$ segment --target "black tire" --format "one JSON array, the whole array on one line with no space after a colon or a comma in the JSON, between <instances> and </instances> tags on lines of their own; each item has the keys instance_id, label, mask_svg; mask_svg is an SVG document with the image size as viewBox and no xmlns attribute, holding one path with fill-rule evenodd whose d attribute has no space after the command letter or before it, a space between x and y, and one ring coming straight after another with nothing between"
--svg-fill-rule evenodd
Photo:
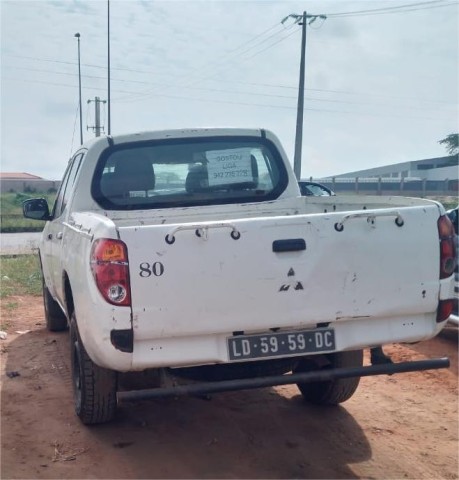
<instances>
[{"instance_id":1,"label":"black tire","mask_svg":"<svg viewBox=\"0 0 459 480\"><path fill-rule=\"evenodd\" d=\"M104 423L111 421L115 416L117 404L116 398L117 386L117 372L100 367L93 362L88 355L82 343L78 332L75 315L73 313L70 324L70 337L71 359L75 412L82 422L87 425L91 424Z\"/></svg>"},{"instance_id":2,"label":"black tire","mask_svg":"<svg viewBox=\"0 0 459 480\"><path fill-rule=\"evenodd\" d=\"M54 300L45 284L44 277L42 281L43 287L43 296L45 317L47 329L54 332L66 330L68 326L68 324L66 316L60 307L58 303Z\"/></svg>"},{"instance_id":3,"label":"black tire","mask_svg":"<svg viewBox=\"0 0 459 480\"><path fill-rule=\"evenodd\" d=\"M345 401L352 397L359 385L360 377L353 377L328 381L299 383L297 385L305 400L311 403L322 405L336 405ZM321 368L337 368L358 367L363 365L363 350L356 350L354 351L348 351L332 353L325 356L326 361L323 366L319 366L319 362L313 357L301 360L299 364L295 369L295 373L312 371Z\"/></svg>"}]
</instances>

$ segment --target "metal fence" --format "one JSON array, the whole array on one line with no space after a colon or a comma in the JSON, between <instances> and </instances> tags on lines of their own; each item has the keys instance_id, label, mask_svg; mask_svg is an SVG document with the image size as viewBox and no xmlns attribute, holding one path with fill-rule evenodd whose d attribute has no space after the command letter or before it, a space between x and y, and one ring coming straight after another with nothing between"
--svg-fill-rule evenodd
<instances>
[{"instance_id":1,"label":"metal fence","mask_svg":"<svg viewBox=\"0 0 459 480\"><path fill-rule=\"evenodd\" d=\"M343 193L369 195L401 195L422 197L429 196L458 196L459 182L457 179L449 180L432 180L413 178L385 178L381 177L377 178L342 178L338 177L315 179L311 177L310 181L315 181L328 187L336 193Z\"/></svg>"}]
</instances>

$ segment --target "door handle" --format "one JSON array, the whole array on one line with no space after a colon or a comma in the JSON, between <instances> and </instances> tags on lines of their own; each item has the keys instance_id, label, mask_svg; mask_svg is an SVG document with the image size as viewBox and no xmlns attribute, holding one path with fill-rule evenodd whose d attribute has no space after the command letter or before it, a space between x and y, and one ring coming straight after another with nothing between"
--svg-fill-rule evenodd
<instances>
[{"instance_id":1,"label":"door handle","mask_svg":"<svg viewBox=\"0 0 459 480\"><path fill-rule=\"evenodd\" d=\"M306 250L306 244L305 240L301 238L295 239L275 240L272 245L273 252L284 252L299 251Z\"/></svg>"},{"instance_id":2,"label":"door handle","mask_svg":"<svg viewBox=\"0 0 459 480\"><path fill-rule=\"evenodd\" d=\"M53 236L52 233L50 233L47 235L47 239L49 240L52 240Z\"/></svg>"},{"instance_id":3,"label":"door handle","mask_svg":"<svg viewBox=\"0 0 459 480\"><path fill-rule=\"evenodd\" d=\"M61 232L59 232L56 234L56 238L59 240L61 240L63 237L63 233Z\"/></svg>"}]
</instances>

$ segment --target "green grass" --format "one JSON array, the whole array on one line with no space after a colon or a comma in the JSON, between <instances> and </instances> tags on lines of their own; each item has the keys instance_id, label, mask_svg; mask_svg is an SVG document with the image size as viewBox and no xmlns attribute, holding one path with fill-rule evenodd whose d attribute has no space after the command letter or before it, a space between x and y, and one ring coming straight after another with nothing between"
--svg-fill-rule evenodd
<instances>
[{"instance_id":1,"label":"green grass","mask_svg":"<svg viewBox=\"0 0 459 480\"><path fill-rule=\"evenodd\" d=\"M456 208L458 205L458 201L456 197L456 199L452 198L450 201L449 199L445 200L441 201L441 202L446 210L448 210Z\"/></svg>"},{"instance_id":2,"label":"green grass","mask_svg":"<svg viewBox=\"0 0 459 480\"><path fill-rule=\"evenodd\" d=\"M41 274L38 255L18 255L16 256L4 256L0 257L0 297L5 308L10 309L14 309L14 302L3 301L13 295L26 295L41 296L42 292L42 287Z\"/></svg>"},{"instance_id":3,"label":"green grass","mask_svg":"<svg viewBox=\"0 0 459 480\"><path fill-rule=\"evenodd\" d=\"M4 193L0 195L0 232L4 233L23 232L38 232L42 231L45 224L43 221L33 220L24 218L22 212L22 204L24 200L31 198L46 198L51 209L57 193ZM444 205L446 210L451 209L456 207L458 203L457 197L445 197L440 196L436 197L427 197L439 201Z\"/></svg>"},{"instance_id":4,"label":"green grass","mask_svg":"<svg viewBox=\"0 0 459 480\"><path fill-rule=\"evenodd\" d=\"M46 222L27 219L23 217L22 210L22 205L23 201L32 198L46 198L51 209L56 195L55 193L3 193L0 197L1 210L0 213L0 232L6 233L15 232L19 232L42 231L45 223Z\"/></svg>"}]
</instances>

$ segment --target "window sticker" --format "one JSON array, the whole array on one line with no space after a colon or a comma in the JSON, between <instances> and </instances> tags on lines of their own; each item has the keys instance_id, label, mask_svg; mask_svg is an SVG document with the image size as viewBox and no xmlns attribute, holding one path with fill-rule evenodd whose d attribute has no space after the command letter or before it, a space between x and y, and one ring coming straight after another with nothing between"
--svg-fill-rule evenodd
<instances>
[{"instance_id":1,"label":"window sticker","mask_svg":"<svg viewBox=\"0 0 459 480\"><path fill-rule=\"evenodd\" d=\"M218 150L206 152L209 186L222 185L247 182L253 182L254 180L251 165L251 150L247 148L238 148L236 149Z\"/></svg>"},{"instance_id":2,"label":"window sticker","mask_svg":"<svg viewBox=\"0 0 459 480\"><path fill-rule=\"evenodd\" d=\"M136 198L145 197L147 196L146 191L130 191L129 193L129 197L132 198Z\"/></svg>"}]
</instances>

